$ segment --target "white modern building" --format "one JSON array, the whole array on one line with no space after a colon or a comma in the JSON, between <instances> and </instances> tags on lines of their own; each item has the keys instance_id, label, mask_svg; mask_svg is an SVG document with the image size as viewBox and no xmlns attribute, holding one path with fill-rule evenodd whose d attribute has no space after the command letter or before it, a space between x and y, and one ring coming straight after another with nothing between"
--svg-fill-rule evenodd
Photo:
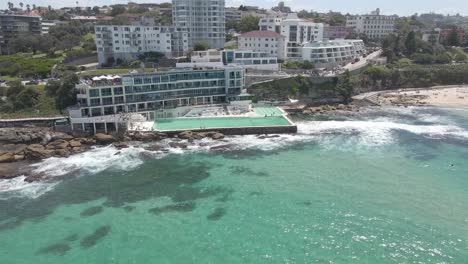
<instances>
[{"instance_id":1,"label":"white modern building","mask_svg":"<svg viewBox=\"0 0 468 264\"><path fill-rule=\"evenodd\" d=\"M297 14L291 13L285 17L280 14L272 15L260 20L259 27L261 31L273 31L283 36L284 38L284 44L278 52L279 59L287 59L300 60L302 56L302 52L301 48L303 44L318 41L323 41L324 37L324 24L298 18ZM239 48L244 48L241 44Z\"/></svg>"},{"instance_id":2,"label":"white modern building","mask_svg":"<svg viewBox=\"0 0 468 264\"><path fill-rule=\"evenodd\" d=\"M272 31L281 34L281 24L283 20L284 16L283 14L279 13L273 13L275 14L270 14L263 18L259 20L259 29L262 31Z\"/></svg>"},{"instance_id":3,"label":"white modern building","mask_svg":"<svg viewBox=\"0 0 468 264\"><path fill-rule=\"evenodd\" d=\"M245 86L245 70L241 67L227 66L221 69L177 69L165 72L127 74L119 76L100 76L84 78L76 85L78 105L68 109L73 129L94 132L108 132L115 131L118 127L118 123L125 122L126 116L138 114L145 120L151 120L162 117L175 117L182 116L194 107L202 105L210 105L226 103L240 100Z\"/></svg>"},{"instance_id":4,"label":"white modern building","mask_svg":"<svg viewBox=\"0 0 468 264\"><path fill-rule=\"evenodd\" d=\"M285 54L286 58L291 59L301 59L302 55L302 51L301 48L303 44L312 42L317 41L323 41L324 33L324 23L317 23L297 18L297 14L289 14L287 18L283 20L281 27L281 35L286 36L285 47Z\"/></svg>"},{"instance_id":5,"label":"white modern building","mask_svg":"<svg viewBox=\"0 0 468 264\"><path fill-rule=\"evenodd\" d=\"M366 53L366 49L363 40L348 40L343 39L330 41L308 43L302 46L302 60L306 60L312 62L318 67L325 67L343 65L347 64L358 58Z\"/></svg>"},{"instance_id":6,"label":"white modern building","mask_svg":"<svg viewBox=\"0 0 468 264\"><path fill-rule=\"evenodd\" d=\"M164 54L169 57L176 56L183 56L188 50L188 33L182 28L158 26L148 24L142 25L117 25L95 26L95 31L98 60L100 64L110 64L119 60L125 61L135 59L141 54L148 52L159 52Z\"/></svg>"},{"instance_id":7,"label":"white modern building","mask_svg":"<svg viewBox=\"0 0 468 264\"><path fill-rule=\"evenodd\" d=\"M285 37L282 35L272 31L253 31L242 34L238 38L238 44L240 50L247 50L256 52L260 52L268 54L273 57L276 57L281 60L285 59Z\"/></svg>"},{"instance_id":8,"label":"white modern building","mask_svg":"<svg viewBox=\"0 0 468 264\"><path fill-rule=\"evenodd\" d=\"M178 28L183 28L188 31L189 43L189 47L193 48L195 43L202 41L207 42L211 48L224 48L225 38L225 0L172 0L173 16L173 25Z\"/></svg>"},{"instance_id":9,"label":"white modern building","mask_svg":"<svg viewBox=\"0 0 468 264\"><path fill-rule=\"evenodd\" d=\"M256 52L249 50L218 50L213 49L205 51L194 51L191 57L191 62L187 63L177 63L177 67L223 67L227 65L236 65L244 67L246 69L265 71L280 71L280 66L277 57L265 52Z\"/></svg>"},{"instance_id":10,"label":"white modern building","mask_svg":"<svg viewBox=\"0 0 468 264\"><path fill-rule=\"evenodd\" d=\"M381 40L389 34L393 33L395 29L394 25L396 20L398 17L396 15L390 16L380 15L380 8L368 15L347 16L346 26L353 28L356 33L361 34L361 33L366 34L369 39L374 40Z\"/></svg>"}]
</instances>

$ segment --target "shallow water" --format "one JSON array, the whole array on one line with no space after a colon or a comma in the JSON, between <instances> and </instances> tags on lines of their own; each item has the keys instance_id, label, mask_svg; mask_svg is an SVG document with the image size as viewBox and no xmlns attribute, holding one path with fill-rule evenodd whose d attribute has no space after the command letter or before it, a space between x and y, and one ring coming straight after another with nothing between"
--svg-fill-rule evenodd
<instances>
[{"instance_id":1,"label":"shallow water","mask_svg":"<svg viewBox=\"0 0 468 264\"><path fill-rule=\"evenodd\" d=\"M468 124L468 111L461 109L406 108L384 110L370 110L345 117L324 117L329 121L300 120L298 135L283 135L278 138L258 139L254 136L234 137L222 142L204 140L186 150L170 149L170 153L153 153L143 150L140 144L124 150L118 155L113 147L101 148L65 159L49 159L37 165L36 169L52 177L48 182L27 184L20 178L0 182L0 255L3 263L313 263L465 263L468 258ZM229 145L229 151L209 151L212 146Z\"/></svg>"}]
</instances>

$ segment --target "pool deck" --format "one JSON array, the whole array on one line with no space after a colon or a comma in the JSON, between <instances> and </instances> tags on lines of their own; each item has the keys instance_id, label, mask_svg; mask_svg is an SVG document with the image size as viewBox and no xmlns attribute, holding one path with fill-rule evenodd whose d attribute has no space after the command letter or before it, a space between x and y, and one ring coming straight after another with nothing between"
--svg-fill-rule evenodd
<instances>
[{"instance_id":1,"label":"pool deck","mask_svg":"<svg viewBox=\"0 0 468 264\"><path fill-rule=\"evenodd\" d=\"M266 107L254 107L255 116L244 116L200 117L187 117L177 118L157 119L153 125L153 131L168 133L177 133L185 131L196 131L198 132L211 131L215 130L225 134L235 135L236 134L266 134L289 133L297 133L297 126L286 116L285 112L278 108Z\"/></svg>"}]
</instances>

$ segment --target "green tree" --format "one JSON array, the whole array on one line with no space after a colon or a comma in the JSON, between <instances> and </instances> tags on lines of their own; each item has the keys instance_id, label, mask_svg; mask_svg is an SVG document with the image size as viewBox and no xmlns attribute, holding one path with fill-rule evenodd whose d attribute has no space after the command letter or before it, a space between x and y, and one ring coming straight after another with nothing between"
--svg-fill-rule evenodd
<instances>
[{"instance_id":1,"label":"green tree","mask_svg":"<svg viewBox=\"0 0 468 264\"><path fill-rule=\"evenodd\" d=\"M347 71L346 69L345 73L340 76L336 85L336 91L343 97L344 103L349 104L351 101L352 96L354 92L354 87L351 81L351 75L348 69Z\"/></svg>"},{"instance_id":2,"label":"green tree","mask_svg":"<svg viewBox=\"0 0 468 264\"><path fill-rule=\"evenodd\" d=\"M10 82L10 86L7 92L7 103L2 108L2 110L10 112L22 110L27 108L31 108L36 105L38 100L39 94L33 87L26 87L22 85L20 81Z\"/></svg>"},{"instance_id":3,"label":"green tree","mask_svg":"<svg viewBox=\"0 0 468 264\"><path fill-rule=\"evenodd\" d=\"M460 44L458 32L458 30L456 26L453 26L451 29L450 33L447 39L446 44L449 46L459 46Z\"/></svg>"},{"instance_id":4,"label":"green tree","mask_svg":"<svg viewBox=\"0 0 468 264\"><path fill-rule=\"evenodd\" d=\"M195 43L194 44L194 51L204 51L210 49L210 46L208 42L204 41L199 41Z\"/></svg>"},{"instance_id":5,"label":"green tree","mask_svg":"<svg viewBox=\"0 0 468 264\"><path fill-rule=\"evenodd\" d=\"M251 31L258 30L258 26L260 18L255 16L244 16L239 23L238 31L241 32L249 32Z\"/></svg>"},{"instance_id":6,"label":"green tree","mask_svg":"<svg viewBox=\"0 0 468 264\"><path fill-rule=\"evenodd\" d=\"M111 14L109 15L114 17L120 14L126 13L125 12L126 10L124 6L122 5L114 5L113 4L112 9L110 13Z\"/></svg>"},{"instance_id":7,"label":"green tree","mask_svg":"<svg viewBox=\"0 0 468 264\"><path fill-rule=\"evenodd\" d=\"M49 81L45 87L47 95L53 97L56 103L56 106L60 109L64 109L75 104L76 104L76 98L75 85L80 81L77 75L73 73L69 73L64 76L61 80L55 81Z\"/></svg>"},{"instance_id":8,"label":"green tree","mask_svg":"<svg viewBox=\"0 0 468 264\"><path fill-rule=\"evenodd\" d=\"M467 55L464 54L460 52L456 54L454 58L455 61L460 63L462 62L466 62L467 58Z\"/></svg>"},{"instance_id":9,"label":"green tree","mask_svg":"<svg viewBox=\"0 0 468 264\"><path fill-rule=\"evenodd\" d=\"M436 63L443 64L447 64L451 62L451 57L446 53L448 52L442 52L444 53L440 53L435 56L434 60Z\"/></svg>"},{"instance_id":10,"label":"green tree","mask_svg":"<svg viewBox=\"0 0 468 264\"><path fill-rule=\"evenodd\" d=\"M417 45L416 35L414 31L410 31L407 36L405 42L407 56L411 56L415 51L416 53Z\"/></svg>"}]
</instances>

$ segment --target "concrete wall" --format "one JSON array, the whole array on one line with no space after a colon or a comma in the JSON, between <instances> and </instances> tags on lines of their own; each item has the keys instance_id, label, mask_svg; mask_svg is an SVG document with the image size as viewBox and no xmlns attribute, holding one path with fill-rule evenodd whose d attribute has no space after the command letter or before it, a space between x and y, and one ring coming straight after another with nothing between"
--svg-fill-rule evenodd
<instances>
[{"instance_id":1,"label":"concrete wall","mask_svg":"<svg viewBox=\"0 0 468 264\"><path fill-rule=\"evenodd\" d=\"M250 135L273 134L290 134L297 133L297 125L291 125L289 126L282 126L260 127L253 127L231 128L210 129L196 130L191 130L194 132L211 132L215 131L221 133L225 135ZM171 136L176 135L182 132L188 130L181 130L179 131L163 131L164 134ZM140 132L143 133L161 133L159 130L154 132Z\"/></svg>"}]
</instances>

